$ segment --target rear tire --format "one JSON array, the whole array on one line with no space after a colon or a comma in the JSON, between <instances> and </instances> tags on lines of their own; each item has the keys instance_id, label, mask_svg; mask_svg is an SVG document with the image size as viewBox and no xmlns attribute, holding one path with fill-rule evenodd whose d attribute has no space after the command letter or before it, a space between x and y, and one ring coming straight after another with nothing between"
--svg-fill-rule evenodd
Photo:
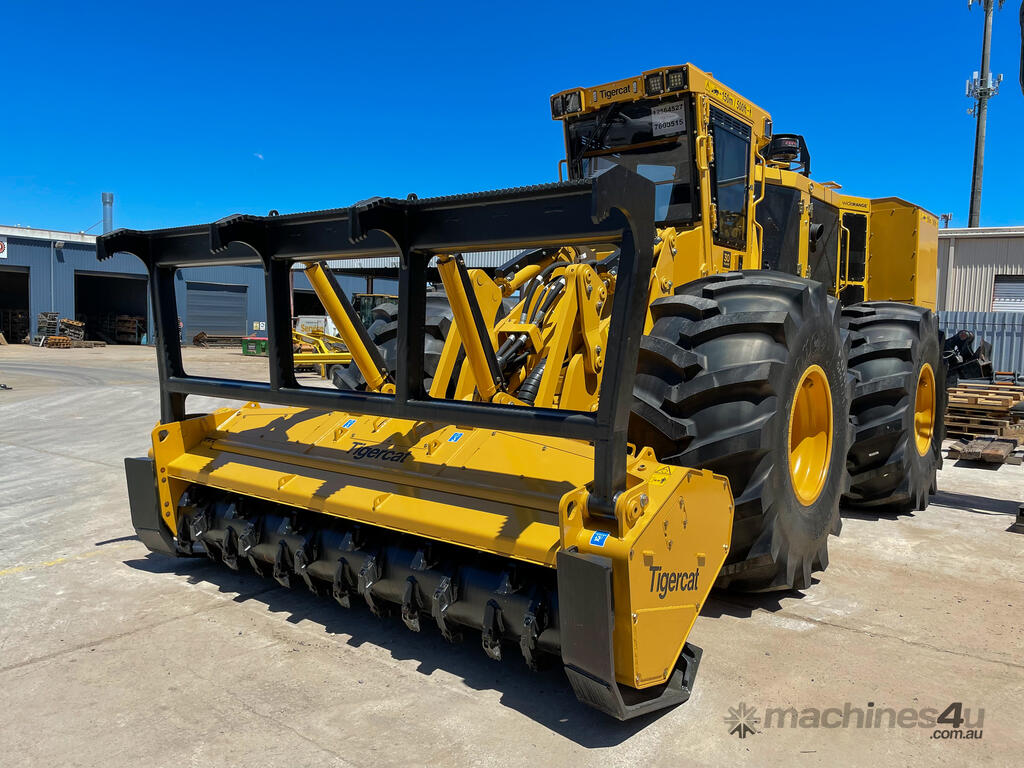
<instances>
[{"instance_id":1,"label":"rear tire","mask_svg":"<svg viewBox=\"0 0 1024 768\"><path fill-rule=\"evenodd\" d=\"M717 585L752 591L810 587L812 572L827 567L827 538L840 530L839 501L846 487L845 458L850 442L848 415L853 382L846 369L846 338L840 327L840 307L821 284L786 274L765 271L730 273L706 278L681 286L674 295L653 302L654 327L642 340L630 425L630 441L639 446L650 446L662 462L712 470L729 478L736 505L730 555ZM832 417L821 416L822 429L831 431L831 449L817 453L818 492L805 494L806 504L797 496L798 474L791 470L791 413L806 374L817 367L827 385Z\"/></svg>"},{"instance_id":2,"label":"rear tire","mask_svg":"<svg viewBox=\"0 0 1024 768\"><path fill-rule=\"evenodd\" d=\"M424 388L429 391L453 318L450 306L445 293L427 293L424 335ZM379 305L373 309L373 321L367 330L371 339L379 350L389 371L394 375L398 367L397 351L398 315L398 305L390 302ZM331 378L336 388L346 390L365 390L366 382L357 365L353 362L338 369Z\"/></svg>"},{"instance_id":3,"label":"rear tire","mask_svg":"<svg viewBox=\"0 0 1024 768\"><path fill-rule=\"evenodd\" d=\"M945 370L937 318L931 310L898 302L864 302L843 309L843 326L849 329L851 338L849 368L859 376L851 409L851 422L856 433L847 460L851 481L844 503L850 506L897 513L924 510L936 488L936 472L942 466L941 445L943 437L946 393ZM925 401L929 385L932 391L933 415L929 426L918 404L919 382ZM930 385L927 371L926 366L931 370Z\"/></svg>"}]
</instances>

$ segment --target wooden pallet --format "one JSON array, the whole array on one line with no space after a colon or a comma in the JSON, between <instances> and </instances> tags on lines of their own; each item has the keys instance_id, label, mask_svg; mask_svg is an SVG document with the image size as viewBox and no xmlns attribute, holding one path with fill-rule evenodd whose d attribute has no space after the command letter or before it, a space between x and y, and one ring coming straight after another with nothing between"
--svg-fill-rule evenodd
<instances>
[{"instance_id":1,"label":"wooden pallet","mask_svg":"<svg viewBox=\"0 0 1024 768\"><path fill-rule=\"evenodd\" d=\"M59 325L59 332L62 336L66 336L74 340L80 340L84 339L84 335L85 323L67 318L61 318Z\"/></svg>"},{"instance_id":2,"label":"wooden pallet","mask_svg":"<svg viewBox=\"0 0 1024 768\"><path fill-rule=\"evenodd\" d=\"M948 390L948 404L945 417L946 435L967 440L986 438L1004 438L1015 443L1024 440L1024 387L1009 383L961 383Z\"/></svg>"},{"instance_id":3,"label":"wooden pallet","mask_svg":"<svg viewBox=\"0 0 1024 768\"><path fill-rule=\"evenodd\" d=\"M1024 402L1024 387L1008 383L977 384L963 383L947 390L949 407L968 407L985 410L1001 410L1008 409L1017 403Z\"/></svg>"},{"instance_id":4,"label":"wooden pallet","mask_svg":"<svg viewBox=\"0 0 1024 768\"><path fill-rule=\"evenodd\" d=\"M1019 453L1016 441L990 437L980 437L967 441L959 441L947 449L947 458L969 461L983 462L989 464L1011 464L1020 465L1024 459Z\"/></svg>"},{"instance_id":5,"label":"wooden pallet","mask_svg":"<svg viewBox=\"0 0 1024 768\"><path fill-rule=\"evenodd\" d=\"M1009 417L1003 418L998 418L998 414L991 414L984 416L980 416L972 414L967 414L957 411L952 411L947 414L946 421L947 425L953 424L989 426L998 427L1007 426L1013 423Z\"/></svg>"},{"instance_id":6,"label":"wooden pallet","mask_svg":"<svg viewBox=\"0 0 1024 768\"><path fill-rule=\"evenodd\" d=\"M952 409L963 408L967 409L993 411L1008 411L1012 406L1021 401L1008 397L986 396L973 396L967 397L950 395L948 399L948 407Z\"/></svg>"},{"instance_id":7,"label":"wooden pallet","mask_svg":"<svg viewBox=\"0 0 1024 768\"><path fill-rule=\"evenodd\" d=\"M945 433L945 437L950 439L965 440L971 440L983 438L999 438L1013 441L1019 444L1024 443L1024 433L994 431L975 428L953 427L947 426Z\"/></svg>"},{"instance_id":8,"label":"wooden pallet","mask_svg":"<svg viewBox=\"0 0 1024 768\"><path fill-rule=\"evenodd\" d=\"M1015 388L1024 391L1024 385L1016 384L1012 382L979 382L963 381L955 385L959 388L974 389L998 389Z\"/></svg>"},{"instance_id":9,"label":"wooden pallet","mask_svg":"<svg viewBox=\"0 0 1024 768\"><path fill-rule=\"evenodd\" d=\"M58 336L55 335L51 336L47 336L43 345L48 348L61 348L59 349L71 348L71 339L65 336Z\"/></svg>"}]
</instances>

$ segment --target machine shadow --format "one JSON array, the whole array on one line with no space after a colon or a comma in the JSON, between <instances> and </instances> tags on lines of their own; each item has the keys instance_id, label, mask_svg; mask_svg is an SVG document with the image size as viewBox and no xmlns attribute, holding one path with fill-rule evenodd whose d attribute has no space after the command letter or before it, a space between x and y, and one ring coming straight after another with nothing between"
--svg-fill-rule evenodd
<instances>
[{"instance_id":1,"label":"machine shadow","mask_svg":"<svg viewBox=\"0 0 1024 768\"><path fill-rule=\"evenodd\" d=\"M868 521L893 521L905 518L912 518L917 514L913 511L894 511L883 509L877 510L867 509L849 508L842 506L840 508L840 515L842 519L848 519Z\"/></svg>"},{"instance_id":2,"label":"machine shadow","mask_svg":"<svg viewBox=\"0 0 1024 768\"><path fill-rule=\"evenodd\" d=\"M396 661L417 661L416 671L427 676L439 669L456 676L474 691L500 691L500 703L585 748L615 747L672 710L667 709L622 723L577 701L557 659L551 656L537 673L527 669L515 645L505 645L505 657L500 663L488 658L480 647L480 633L465 629L463 642L454 645L447 643L426 616L420 633L408 631L396 613L379 620L360 604L346 610L327 597L317 597L302 587L284 588L271 578L261 578L248 569L234 571L204 558L170 558L148 553L144 558L123 561L128 567L154 574L173 574L186 577L191 584L207 583L240 604L255 599L275 613L286 614L286 621L295 624L306 621L319 626L326 635L347 636L344 643L355 648L368 645L386 650Z\"/></svg>"},{"instance_id":3,"label":"machine shadow","mask_svg":"<svg viewBox=\"0 0 1024 768\"><path fill-rule=\"evenodd\" d=\"M1003 514L1012 516L1016 515L1021 500L1005 500L968 494L964 494L947 491L941 491L932 497L931 503L941 506L981 514Z\"/></svg>"},{"instance_id":4,"label":"machine shadow","mask_svg":"<svg viewBox=\"0 0 1024 768\"><path fill-rule=\"evenodd\" d=\"M980 460L957 459L953 464L953 467L985 470L993 472L999 471L1005 465L1001 463L998 464Z\"/></svg>"},{"instance_id":5,"label":"machine shadow","mask_svg":"<svg viewBox=\"0 0 1024 768\"><path fill-rule=\"evenodd\" d=\"M930 498L930 504L957 510L988 515L1015 515L1020 502L1016 500L997 499L969 494L963 494L944 490L940 490ZM920 514L927 514L927 510L923 513L912 511L878 511L841 508L841 516L845 519L851 519L871 521L895 521L906 518L912 518Z\"/></svg>"},{"instance_id":6,"label":"machine shadow","mask_svg":"<svg viewBox=\"0 0 1024 768\"><path fill-rule=\"evenodd\" d=\"M700 617L715 619L725 616L737 618L748 618L756 611L776 612L786 607L782 601L786 599L799 600L805 597L804 593L794 589L775 592L753 593L736 592L725 589L715 588L711 592L700 613ZM818 578L812 577L812 588L819 582Z\"/></svg>"}]
</instances>

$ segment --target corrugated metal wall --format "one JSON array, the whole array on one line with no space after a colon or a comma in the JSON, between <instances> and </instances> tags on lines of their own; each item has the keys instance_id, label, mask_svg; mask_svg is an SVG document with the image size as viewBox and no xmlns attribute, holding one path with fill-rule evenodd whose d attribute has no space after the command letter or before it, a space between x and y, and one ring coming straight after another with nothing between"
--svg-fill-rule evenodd
<instances>
[{"instance_id":1,"label":"corrugated metal wall","mask_svg":"<svg viewBox=\"0 0 1024 768\"><path fill-rule=\"evenodd\" d=\"M75 318L75 271L98 274L146 275L146 270L135 257L125 254L118 254L104 262L97 261L95 246L89 243L65 242L64 248L54 248L52 253L53 277L51 282L51 240L12 236L8 236L8 258L3 261L4 265L29 267L30 312L31 334L37 334L36 315L41 312L56 311L63 317Z\"/></svg>"},{"instance_id":2,"label":"corrugated metal wall","mask_svg":"<svg viewBox=\"0 0 1024 768\"><path fill-rule=\"evenodd\" d=\"M7 257L0 262L2 266L29 268L30 318L32 336L37 333L36 315L41 312L56 311L63 317L75 318L75 273L137 275L146 275L146 270L139 260L128 254L115 254L109 259L101 262L96 259L95 245L91 243L65 242L64 248L53 250L53 278L51 282L51 239L46 239L8 235ZM190 280L235 285L245 285L247 289L247 329L252 330L254 323L266 322L265 290L262 267L231 266L185 269L178 272L176 281L176 302L184 320L185 310L185 283ZM150 306L147 328L153 328L152 311Z\"/></svg>"},{"instance_id":3,"label":"corrugated metal wall","mask_svg":"<svg viewBox=\"0 0 1024 768\"><path fill-rule=\"evenodd\" d=\"M994 287L992 311L1011 312L1024 312L1024 275L996 275Z\"/></svg>"},{"instance_id":4,"label":"corrugated metal wall","mask_svg":"<svg viewBox=\"0 0 1024 768\"><path fill-rule=\"evenodd\" d=\"M1011 228L959 229L940 230L939 240L938 310L988 312L991 308L995 275L1024 275L1024 226ZM950 254L952 250L952 269L950 269Z\"/></svg>"},{"instance_id":5,"label":"corrugated metal wall","mask_svg":"<svg viewBox=\"0 0 1024 768\"><path fill-rule=\"evenodd\" d=\"M944 311L938 313L940 329L948 336L962 330L974 332L976 339L982 339L992 344L992 357L995 370L1008 371L1024 374L1024 312L980 312Z\"/></svg>"},{"instance_id":6,"label":"corrugated metal wall","mask_svg":"<svg viewBox=\"0 0 1024 768\"><path fill-rule=\"evenodd\" d=\"M186 285L186 310L184 314L185 322L183 337L186 340L202 332L212 335L245 336L250 334L247 318L248 287L244 285L214 284L204 282L188 281Z\"/></svg>"},{"instance_id":7,"label":"corrugated metal wall","mask_svg":"<svg viewBox=\"0 0 1024 768\"><path fill-rule=\"evenodd\" d=\"M183 341L186 345L191 343L191 337L201 329L193 329L187 317L187 282L194 282L238 286L245 286L246 290L247 307L245 328L248 334L260 330L260 323L266 323L266 298L264 272L261 266L218 266L180 269L175 275L175 298L179 314L186 330Z\"/></svg>"},{"instance_id":8,"label":"corrugated metal wall","mask_svg":"<svg viewBox=\"0 0 1024 768\"><path fill-rule=\"evenodd\" d=\"M367 293L367 278L353 275L335 275L336 279L343 290L350 296L355 293ZM313 290L308 278L301 268L297 268L292 270L293 278L293 290L298 291L311 291Z\"/></svg>"}]
</instances>

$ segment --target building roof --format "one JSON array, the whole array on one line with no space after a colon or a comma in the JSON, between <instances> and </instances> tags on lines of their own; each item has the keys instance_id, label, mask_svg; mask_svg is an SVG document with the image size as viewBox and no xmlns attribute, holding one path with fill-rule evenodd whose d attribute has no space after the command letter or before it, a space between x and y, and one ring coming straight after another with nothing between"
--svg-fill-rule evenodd
<instances>
[{"instance_id":1,"label":"building roof","mask_svg":"<svg viewBox=\"0 0 1024 768\"><path fill-rule=\"evenodd\" d=\"M52 230L0 225L0 236L15 237L91 244L95 244L97 235Z\"/></svg>"},{"instance_id":2,"label":"building roof","mask_svg":"<svg viewBox=\"0 0 1024 768\"><path fill-rule=\"evenodd\" d=\"M327 260L329 268L336 271L351 272L357 272L361 270L398 269L398 255L392 257L334 260ZM491 269L499 267L520 253L522 249L472 252L462 254L467 267ZM302 269L303 264L295 264L292 269Z\"/></svg>"},{"instance_id":3,"label":"building roof","mask_svg":"<svg viewBox=\"0 0 1024 768\"><path fill-rule=\"evenodd\" d=\"M1024 236L1024 226L1011 226L1009 227L988 227L966 228L939 228L938 233L940 238L993 237Z\"/></svg>"}]
</instances>

